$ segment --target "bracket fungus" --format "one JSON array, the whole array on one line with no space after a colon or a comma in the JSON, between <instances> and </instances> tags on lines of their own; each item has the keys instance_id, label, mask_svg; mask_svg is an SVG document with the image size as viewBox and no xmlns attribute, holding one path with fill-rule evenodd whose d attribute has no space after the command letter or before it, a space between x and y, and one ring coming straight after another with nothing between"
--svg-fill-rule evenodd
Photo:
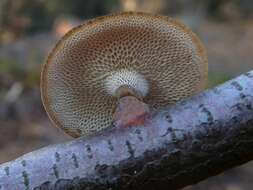
<instances>
[{"instance_id":1,"label":"bracket fungus","mask_svg":"<svg viewBox=\"0 0 253 190\"><path fill-rule=\"evenodd\" d=\"M143 13L127 12L101 17L88 21L67 33L56 45L50 54L47 61L43 66L41 80L41 88L43 104L52 122L69 134L74 137L89 135L109 127L114 120L125 117L127 121L123 121L124 125L138 124L132 115L143 116L148 110L148 106L156 108L171 104L194 94L203 89L207 76L207 59L204 47L196 35L188 28L179 22L167 17ZM128 110L118 114L122 108ZM126 117L128 112L131 117Z\"/></svg>"}]
</instances>

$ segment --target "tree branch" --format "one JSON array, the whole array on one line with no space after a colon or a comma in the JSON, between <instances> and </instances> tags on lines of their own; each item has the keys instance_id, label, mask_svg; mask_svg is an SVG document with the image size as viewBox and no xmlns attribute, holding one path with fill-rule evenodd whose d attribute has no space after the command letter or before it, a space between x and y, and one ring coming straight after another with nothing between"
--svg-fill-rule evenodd
<instances>
[{"instance_id":1,"label":"tree branch","mask_svg":"<svg viewBox=\"0 0 253 190\"><path fill-rule=\"evenodd\" d=\"M213 89L207 91L175 105L156 112L147 121L144 126L132 127L122 129L112 128L92 137L77 139L67 143L50 146L27 154L13 161L0 165L0 190L43 189L87 189L91 190L106 189L176 189L196 182L253 159L253 70L239 77Z\"/></svg>"}]
</instances>

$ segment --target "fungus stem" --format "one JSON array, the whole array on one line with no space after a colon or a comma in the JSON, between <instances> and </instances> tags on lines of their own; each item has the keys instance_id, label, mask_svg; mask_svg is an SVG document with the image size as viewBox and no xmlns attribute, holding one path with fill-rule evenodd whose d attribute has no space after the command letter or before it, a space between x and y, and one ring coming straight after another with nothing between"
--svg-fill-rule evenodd
<instances>
[{"instance_id":1,"label":"fungus stem","mask_svg":"<svg viewBox=\"0 0 253 190\"><path fill-rule=\"evenodd\" d=\"M141 97L140 93L136 92L136 90L135 90L129 86L127 85L123 85L119 87L116 91L116 96L118 99L122 98L126 96L132 96L138 99L138 100L142 100L142 95Z\"/></svg>"},{"instance_id":2,"label":"fungus stem","mask_svg":"<svg viewBox=\"0 0 253 190\"><path fill-rule=\"evenodd\" d=\"M109 94L116 97L121 98L127 96L133 96L140 100L142 100L142 98L146 96L149 90L149 86L148 82L144 77L144 76L135 71L131 71L124 69L116 71L115 71L108 76L105 81L105 88L108 93Z\"/></svg>"}]
</instances>

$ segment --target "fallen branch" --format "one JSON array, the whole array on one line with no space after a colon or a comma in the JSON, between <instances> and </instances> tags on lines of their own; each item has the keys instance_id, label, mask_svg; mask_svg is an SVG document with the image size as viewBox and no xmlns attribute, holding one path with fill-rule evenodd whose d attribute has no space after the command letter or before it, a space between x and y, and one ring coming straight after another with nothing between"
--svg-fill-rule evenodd
<instances>
[{"instance_id":1,"label":"fallen branch","mask_svg":"<svg viewBox=\"0 0 253 190\"><path fill-rule=\"evenodd\" d=\"M113 128L93 137L77 139L66 143L47 147L27 154L13 161L0 165L0 190L43 189L87 189L91 190L106 189L176 189L196 182L253 159L253 70L220 86L172 106L154 113L144 126L132 127L121 129Z\"/></svg>"}]
</instances>

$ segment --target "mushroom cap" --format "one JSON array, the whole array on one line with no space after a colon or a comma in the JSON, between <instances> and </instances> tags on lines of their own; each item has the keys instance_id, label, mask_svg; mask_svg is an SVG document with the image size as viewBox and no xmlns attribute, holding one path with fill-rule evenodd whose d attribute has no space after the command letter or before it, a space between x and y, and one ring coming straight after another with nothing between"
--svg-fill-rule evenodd
<instances>
[{"instance_id":1,"label":"mushroom cap","mask_svg":"<svg viewBox=\"0 0 253 190\"><path fill-rule=\"evenodd\" d=\"M188 28L179 22L168 17L142 13L127 12L97 18L86 22L67 33L57 44L50 54L46 62L43 66L41 78L41 88L43 104L50 118L56 126L61 128L70 135L74 137L89 135L100 130L111 126L113 113L117 105L118 99L114 95L114 87L123 83L139 90L144 102L156 108L171 104L194 94L202 90L207 78L207 58L205 50L202 44L196 35Z\"/></svg>"}]
</instances>

